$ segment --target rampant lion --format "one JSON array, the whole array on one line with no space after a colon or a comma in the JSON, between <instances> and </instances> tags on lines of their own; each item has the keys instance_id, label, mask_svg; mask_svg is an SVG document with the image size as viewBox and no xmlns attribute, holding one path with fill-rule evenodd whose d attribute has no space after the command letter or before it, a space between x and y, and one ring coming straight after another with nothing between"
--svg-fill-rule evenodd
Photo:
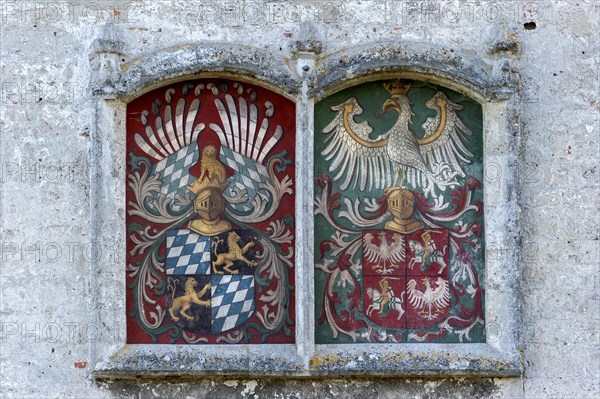
<instances>
[{"instance_id":1,"label":"rampant lion","mask_svg":"<svg viewBox=\"0 0 600 399\"><path fill-rule=\"evenodd\" d=\"M231 266L233 266L233 261L239 260L244 262L250 266L255 266L255 262L248 260L244 256L249 249L254 246L254 242L251 241L242 248L239 246L240 236L235 231L231 231L228 235L227 239L229 252L217 254L217 245L214 246L214 252L216 256L216 260L212 262L212 266L214 274L224 274L224 270L232 274L237 274L240 272L236 270L231 270ZM221 265L225 265L221 271L217 271L217 266Z\"/></svg>"},{"instance_id":2,"label":"rampant lion","mask_svg":"<svg viewBox=\"0 0 600 399\"><path fill-rule=\"evenodd\" d=\"M192 303L197 305L210 306L212 300L203 300L199 299L212 287L210 283L206 284L202 290L198 292L196 292L194 287L198 285L196 279L189 277L185 283L185 294L179 297L175 298L175 284L173 284L172 299L172 305L169 310L171 316L173 320L178 321L180 318L174 314L177 312L188 320L192 320L195 318L187 313Z\"/></svg>"}]
</instances>

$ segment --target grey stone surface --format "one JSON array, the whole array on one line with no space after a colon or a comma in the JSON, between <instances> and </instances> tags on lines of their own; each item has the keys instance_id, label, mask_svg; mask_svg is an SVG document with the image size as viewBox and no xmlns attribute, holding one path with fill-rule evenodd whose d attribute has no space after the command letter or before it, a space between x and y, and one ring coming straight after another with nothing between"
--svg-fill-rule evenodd
<instances>
[{"instance_id":1,"label":"grey stone surface","mask_svg":"<svg viewBox=\"0 0 600 399\"><path fill-rule=\"evenodd\" d=\"M394 0L213 2L209 1L140 1L121 3L99 0L92 2L1 2L0 61L1 68L0 141L1 189L0 398L48 397L141 398L316 397L442 398L453 397L593 398L600 396L599 199L599 4L594 1L408 1ZM506 222L506 213L486 220L499 228L487 232L489 267L497 267L485 285L501 297L487 296L488 336L500 353L513 353L516 344L524 372L518 377L485 379L438 377L405 379L351 378L285 379L221 377L179 381L171 379L93 380L91 371L120 349L124 340L124 201L123 142L125 101L162 84L192 76L241 73L298 101L298 131L305 169L311 167L312 102L340 87L379 76L418 76L451 86L453 81L488 107L486 141L486 185L494 187L498 195L486 198L486 208L505 210L515 218ZM315 349L309 342L311 327L298 333L303 368ZM311 303L309 269L299 279L300 303ZM301 262L311 263L310 226L303 226ZM298 193L303 212L310 213L311 190ZM309 327L311 323L310 305L296 316Z\"/></svg>"}]
</instances>

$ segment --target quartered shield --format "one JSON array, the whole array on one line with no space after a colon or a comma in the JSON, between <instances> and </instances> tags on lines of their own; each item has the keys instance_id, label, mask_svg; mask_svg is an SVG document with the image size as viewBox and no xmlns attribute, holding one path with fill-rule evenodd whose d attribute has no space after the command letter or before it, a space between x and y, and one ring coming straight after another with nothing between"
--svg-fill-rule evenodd
<instances>
[{"instance_id":1,"label":"quartered shield","mask_svg":"<svg viewBox=\"0 0 600 399\"><path fill-rule=\"evenodd\" d=\"M450 308L450 298L448 276L448 262L449 256L448 231L443 228L433 230L421 230L408 235L389 230L365 230L362 234L362 250L363 256L362 273L364 284L363 295L364 315L380 326L391 328L420 328L436 324L446 317Z\"/></svg>"},{"instance_id":2,"label":"quartered shield","mask_svg":"<svg viewBox=\"0 0 600 399\"><path fill-rule=\"evenodd\" d=\"M207 334L216 334L230 330L241 325L251 317L255 309L255 279L254 275L255 253L253 237L250 232L242 230L230 230L213 237L207 237L185 228L167 231L166 273L168 286L167 297L168 315L171 321L189 332Z\"/></svg>"}]
</instances>

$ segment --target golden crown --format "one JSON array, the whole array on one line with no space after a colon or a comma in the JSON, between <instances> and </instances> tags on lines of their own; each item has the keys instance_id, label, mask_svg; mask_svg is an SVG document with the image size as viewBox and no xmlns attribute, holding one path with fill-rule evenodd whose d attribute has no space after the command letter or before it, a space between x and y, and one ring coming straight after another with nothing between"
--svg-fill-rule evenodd
<instances>
[{"instance_id":1,"label":"golden crown","mask_svg":"<svg viewBox=\"0 0 600 399\"><path fill-rule=\"evenodd\" d=\"M409 81L401 80L395 80L395 81L384 83L384 87L393 95L404 95L409 91L411 87L411 83Z\"/></svg>"},{"instance_id":2,"label":"golden crown","mask_svg":"<svg viewBox=\"0 0 600 399\"><path fill-rule=\"evenodd\" d=\"M228 181L223 182L217 178L210 178L206 177L202 179L196 179L191 186L190 184L184 187L193 193L193 194L198 195L202 191L206 189L215 189L221 193L226 189L228 185Z\"/></svg>"}]
</instances>

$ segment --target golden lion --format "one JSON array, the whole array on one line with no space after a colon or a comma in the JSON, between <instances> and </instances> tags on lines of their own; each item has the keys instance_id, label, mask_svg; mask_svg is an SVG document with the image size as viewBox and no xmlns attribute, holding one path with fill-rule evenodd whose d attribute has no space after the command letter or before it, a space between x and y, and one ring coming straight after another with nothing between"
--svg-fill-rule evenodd
<instances>
[{"instance_id":1,"label":"golden lion","mask_svg":"<svg viewBox=\"0 0 600 399\"><path fill-rule=\"evenodd\" d=\"M175 284L173 284L172 299L172 305L169 310L171 316L173 320L178 321L180 318L174 314L177 312L188 320L192 320L195 318L187 313L192 303L197 305L210 306L212 300L203 300L199 299L212 287L210 283L206 284L202 290L198 292L196 292L194 287L198 285L198 283L195 278L189 277L185 283L185 294L179 297L175 298Z\"/></svg>"},{"instance_id":2,"label":"golden lion","mask_svg":"<svg viewBox=\"0 0 600 399\"><path fill-rule=\"evenodd\" d=\"M233 266L233 261L238 260L242 261L251 266L255 266L255 262L248 260L244 256L248 249L254 246L254 242L250 242L242 248L239 246L240 236L235 231L231 231L228 235L227 239L228 243L229 252L217 254L217 245L214 245L214 252L216 256L216 260L212 262L213 273L222 275L226 271L232 274L237 274L240 272L236 270L231 270L231 266ZM217 271L217 266L219 266L224 264L223 271Z\"/></svg>"}]
</instances>

